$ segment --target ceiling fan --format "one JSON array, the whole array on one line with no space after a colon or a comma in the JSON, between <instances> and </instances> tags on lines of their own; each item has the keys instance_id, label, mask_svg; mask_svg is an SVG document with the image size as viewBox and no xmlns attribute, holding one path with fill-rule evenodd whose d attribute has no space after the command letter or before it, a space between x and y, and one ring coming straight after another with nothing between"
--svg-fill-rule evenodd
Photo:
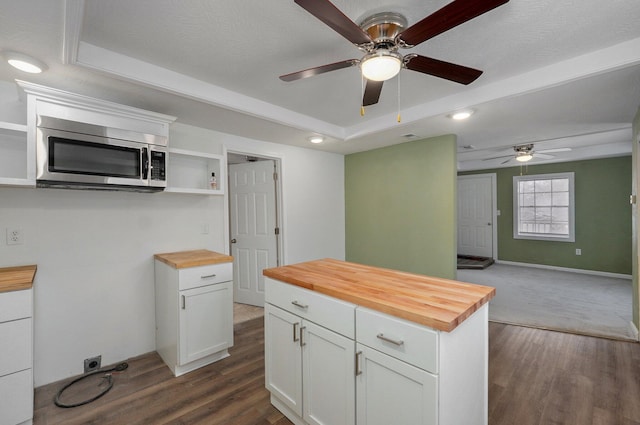
<instances>
[{"instance_id":1,"label":"ceiling fan","mask_svg":"<svg viewBox=\"0 0 640 425\"><path fill-rule=\"evenodd\" d=\"M399 49L411 48L446 31L485 13L508 2L510 0L455 0L406 29L407 21L403 15L393 12L378 13L366 18L358 25L345 15L328 0L293 0L300 6L348 40L365 53L361 59L351 59L312 68L280 76L281 80L289 82L344 68L360 65L366 84L364 91L362 106L377 104L383 86L383 82L395 76L403 68L431 75L466 85L474 81L483 73L479 70L412 53L405 55L398 53Z\"/></svg>"},{"instance_id":2,"label":"ceiling fan","mask_svg":"<svg viewBox=\"0 0 640 425\"><path fill-rule=\"evenodd\" d=\"M553 153L571 151L571 148L558 148L534 151L534 144L526 144L524 145L519 145L513 146L514 154L507 155L489 158L484 159L485 161L504 158L509 158L500 164L505 164L513 160L523 163L529 161L535 157L542 159L551 159L555 157L554 155L549 155L549 153Z\"/></svg>"}]
</instances>

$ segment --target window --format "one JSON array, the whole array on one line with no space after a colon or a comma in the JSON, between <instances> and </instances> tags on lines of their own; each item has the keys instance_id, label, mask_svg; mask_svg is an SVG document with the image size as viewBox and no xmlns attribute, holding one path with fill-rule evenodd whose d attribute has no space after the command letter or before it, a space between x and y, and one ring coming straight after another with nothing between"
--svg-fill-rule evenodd
<instances>
[{"instance_id":1,"label":"window","mask_svg":"<svg viewBox=\"0 0 640 425\"><path fill-rule=\"evenodd\" d=\"M552 240L556 241L575 242L574 223L574 173L547 174L513 177L514 211L514 239Z\"/></svg>"}]
</instances>

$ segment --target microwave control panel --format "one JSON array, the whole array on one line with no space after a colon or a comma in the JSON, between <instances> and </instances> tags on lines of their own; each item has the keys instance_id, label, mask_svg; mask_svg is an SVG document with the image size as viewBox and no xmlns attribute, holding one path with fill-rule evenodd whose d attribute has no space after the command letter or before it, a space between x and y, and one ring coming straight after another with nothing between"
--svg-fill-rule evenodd
<instances>
[{"instance_id":1,"label":"microwave control panel","mask_svg":"<svg viewBox=\"0 0 640 425\"><path fill-rule=\"evenodd\" d=\"M166 152L158 151L151 151L151 180L158 181L166 181Z\"/></svg>"}]
</instances>

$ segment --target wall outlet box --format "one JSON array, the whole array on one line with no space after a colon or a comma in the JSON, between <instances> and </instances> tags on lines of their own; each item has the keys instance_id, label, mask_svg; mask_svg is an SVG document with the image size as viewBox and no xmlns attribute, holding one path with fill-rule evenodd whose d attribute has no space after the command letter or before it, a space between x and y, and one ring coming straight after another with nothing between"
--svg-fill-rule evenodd
<instances>
[{"instance_id":1,"label":"wall outlet box","mask_svg":"<svg viewBox=\"0 0 640 425\"><path fill-rule=\"evenodd\" d=\"M581 249L577 248L579 249L576 249L576 255L581 255Z\"/></svg>"},{"instance_id":2,"label":"wall outlet box","mask_svg":"<svg viewBox=\"0 0 640 425\"><path fill-rule=\"evenodd\" d=\"M94 371L100 369L101 365L101 355L93 357L84 360L84 373L86 373Z\"/></svg>"},{"instance_id":3,"label":"wall outlet box","mask_svg":"<svg viewBox=\"0 0 640 425\"><path fill-rule=\"evenodd\" d=\"M6 241L7 245L16 245L23 244L23 234L22 229L12 228L7 228L6 231Z\"/></svg>"}]
</instances>

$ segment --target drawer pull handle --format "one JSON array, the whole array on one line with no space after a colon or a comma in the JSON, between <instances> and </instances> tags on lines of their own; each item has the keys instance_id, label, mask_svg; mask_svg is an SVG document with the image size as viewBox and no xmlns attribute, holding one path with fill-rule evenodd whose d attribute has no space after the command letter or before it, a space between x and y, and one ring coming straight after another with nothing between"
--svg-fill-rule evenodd
<instances>
[{"instance_id":1,"label":"drawer pull handle","mask_svg":"<svg viewBox=\"0 0 640 425\"><path fill-rule=\"evenodd\" d=\"M293 304L293 305L303 309L307 309L308 307L308 305L304 304L301 303L296 300L295 300L290 303Z\"/></svg>"},{"instance_id":2,"label":"drawer pull handle","mask_svg":"<svg viewBox=\"0 0 640 425\"><path fill-rule=\"evenodd\" d=\"M355 355L355 375L357 376L362 374L361 365L361 357L363 353L362 351L358 351Z\"/></svg>"},{"instance_id":3,"label":"drawer pull handle","mask_svg":"<svg viewBox=\"0 0 640 425\"><path fill-rule=\"evenodd\" d=\"M297 322L295 323L293 323L293 340L294 342L298 342L299 340L298 333L298 329L299 323Z\"/></svg>"},{"instance_id":4,"label":"drawer pull handle","mask_svg":"<svg viewBox=\"0 0 640 425\"><path fill-rule=\"evenodd\" d=\"M304 334L304 330L307 328L304 326L303 325L300 329L300 335L299 339L300 343L300 347L304 347L306 344L303 339Z\"/></svg>"},{"instance_id":5,"label":"drawer pull handle","mask_svg":"<svg viewBox=\"0 0 640 425\"><path fill-rule=\"evenodd\" d=\"M201 279L215 278L216 276L216 274L213 274L209 275L201 276Z\"/></svg>"},{"instance_id":6,"label":"drawer pull handle","mask_svg":"<svg viewBox=\"0 0 640 425\"><path fill-rule=\"evenodd\" d=\"M404 341L400 340L396 340L385 336L383 335L385 334L381 333L377 335L377 338L395 345L398 346L402 346L404 343Z\"/></svg>"},{"instance_id":7,"label":"drawer pull handle","mask_svg":"<svg viewBox=\"0 0 640 425\"><path fill-rule=\"evenodd\" d=\"M183 310L186 309L186 299L185 295L182 295L181 298L182 303L181 301L182 306L181 307Z\"/></svg>"}]
</instances>

